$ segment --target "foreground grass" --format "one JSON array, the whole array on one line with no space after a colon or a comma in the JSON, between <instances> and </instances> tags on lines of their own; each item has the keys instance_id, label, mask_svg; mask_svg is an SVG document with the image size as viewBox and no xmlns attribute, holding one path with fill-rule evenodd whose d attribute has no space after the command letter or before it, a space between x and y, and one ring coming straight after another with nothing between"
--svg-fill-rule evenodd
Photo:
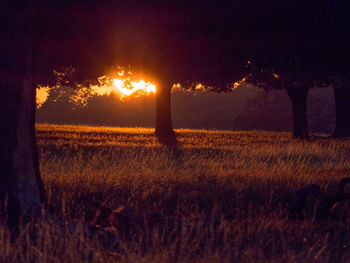
<instances>
[{"instance_id":1,"label":"foreground grass","mask_svg":"<svg viewBox=\"0 0 350 263\"><path fill-rule=\"evenodd\" d=\"M116 247L101 246L101 239L86 236L82 231L63 237L55 233L54 225L44 224L36 240L32 241L28 236L28 231L23 231L17 242L11 243L4 228L0 228L0 260L7 262L115 262L184 262L188 261L201 262L350 262L350 219L317 221L312 217L303 221L289 219L286 207L289 196L298 189L311 183L319 184L326 193L335 193L337 183L341 178L350 176L350 141L344 140L318 139L312 142L294 141L288 133L260 132L231 132L196 130L178 130L179 148L167 148L154 141L152 129L46 125L37 125L37 136L41 158L40 162L42 175L48 195L48 207L62 218L87 224L93 222L100 205L114 206L127 203L140 213L159 213L187 219L176 235L169 235L157 227L139 233L126 240L122 237L115 236ZM214 217L221 220L206 227L199 227L206 210L214 211Z\"/></svg>"}]
</instances>

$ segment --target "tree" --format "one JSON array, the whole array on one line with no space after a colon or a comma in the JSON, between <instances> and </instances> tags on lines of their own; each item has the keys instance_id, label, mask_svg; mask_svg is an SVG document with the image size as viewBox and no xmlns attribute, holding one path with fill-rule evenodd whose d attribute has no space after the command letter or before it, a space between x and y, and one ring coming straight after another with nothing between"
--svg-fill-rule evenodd
<instances>
[{"instance_id":1,"label":"tree","mask_svg":"<svg viewBox=\"0 0 350 263\"><path fill-rule=\"evenodd\" d=\"M343 138L350 137L350 125L349 121L350 109L350 79L349 72L337 75L336 74L333 84L333 88L335 103L336 121L336 125L333 133L333 137L338 138Z\"/></svg>"},{"instance_id":2,"label":"tree","mask_svg":"<svg viewBox=\"0 0 350 263\"><path fill-rule=\"evenodd\" d=\"M136 73L143 75L157 83L156 114L156 135L161 142L174 142L176 137L172 128L170 99L172 85L179 82L184 86L193 86L197 83L202 82L209 86L227 86L234 82L240 77L246 59L244 51L245 45L236 46L235 40L241 38L243 34L247 34L241 27L240 22L251 7L247 5L243 13L237 12L242 8L228 1L167 1L105 1L98 2L91 1L87 4L77 1L63 6L58 3L50 2L38 25L40 36L38 54L51 64L45 69L60 69L60 67L74 65L75 70L70 77L70 85L81 82L85 82L86 78L92 79L112 72L114 66L131 66ZM42 82L43 70L38 77Z\"/></svg>"},{"instance_id":3,"label":"tree","mask_svg":"<svg viewBox=\"0 0 350 263\"><path fill-rule=\"evenodd\" d=\"M191 58L182 60L188 65L188 70L181 71L181 79L193 83L200 82L209 87L209 90L219 92L232 91L232 84L245 76L245 80L266 89L286 89L293 106L293 136L297 138L308 139L308 133L306 109L308 92L312 87L324 87L331 84L331 73L334 67L329 65L329 61L337 61L330 56L329 47L333 50L338 50L334 40L328 38L335 29L332 23L332 1L325 0L317 3L296 1L292 2L250 1L238 3L229 3L229 1L218 1L215 6L207 2L196 7L194 0L191 19L191 32L195 37L189 38L187 50L182 49L181 54ZM340 43L344 38L337 33ZM247 61L252 63L245 68ZM192 44L197 48L191 48ZM342 54L346 54L343 48ZM343 46L348 46L346 42Z\"/></svg>"},{"instance_id":4,"label":"tree","mask_svg":"<svg viewBox=\"0 0 350 263\"><path fill-rule=\"evenodd\" d=\"M40 62L48 66L44 67L49 70L55 69L63 74L59 76L63 85L75 86L80 87L95 84L99 76L108 75L111 79L117 72L119 67L130 68L134 73L157 83L156 104L156 135L161 143L173 143L176 139L172 126L170 107L170 98L172 83L170 76L164 69L171 68L172 48L170 33L165 31L170 22L169 17L159 16L160 12L171 14L171 6L143 1L105 1L92 1L86 4L82 1L76 1L63 5L54 1L48 3L45 7L42 15L37 19L38 38L37 53L43 58ZM43 83L43 75L48 76L50 72L39 71L38 82ZM47 82L52 83L53 79L47 79Z\"/></svg>"},{"instance_id":5,"label":"tree","mask_svg":"<svg viewBox=\"0 0 350 263\"><path fill-rule=\"evenodd\" d=\"M330 23L327 41L323 43L325 52L324 58L328 65L330 75L333 81L333 87L335 103L336 119L336 126L332 136L338 138L350 137L350 122L348 121L350 112L350 37L349 33L350 23L350 5L349 1L333 1L331 6L329 7L330 19Z\"/></svg>"},{"instance_id":6,"label":"tree","mask_svg":"<svg viewBox=\"0 0 350 263\"><path fill-rule=\"evenodd\" d=\"M38 156L35 134L35 91L32 81L32 26L31 22L35 6L31 3L18 1L6 1L1 4L1 52L0 86L1 90L0 113L1 128L0 133L0 143L1 147L0 160L0 198L1 218L7 217L7 222L11 228L18 224L20 216L24 214L29 215L35 211L40 211L41 205L45 199L45 195L39 169Z\"/></svg>"},{"instance_id":7,"label":"tree","mask_svg":"<svg viewBox=\"0 0 350 263\"><path fill-rule=\"evenodd\" d=\"M256 66L256 64L252 65L253 70L245 80L268 91L271 89L285 89L292 103L293 115L293 137L300 139L308 139L309 135L308 131L307 110L307 99L310 89L314 87L316 83L321 78L321 72L317 64L310 63L313 57L308 54L303 54L295 50L288 49L279 55L274 55L278 58L271 60L266 63Z\"/></svg>"},{"instance_id":8,"label":"tree","mask_svg":"<svg viewBox=\"0 0 350 263\"><path fill-rule=\"evenodd\" d=\"M327 48L331 19L328 9L330 4L327 0L319 3L301 3L297 2L293 3L286 2L275 6L274 14L267 14L267 21L263 26L265 33L264 44L251 53L250 65L248 65L249 71L246 81L250 82L267 90L284 88L287 92L292 103L293 111L293 137L304 139L308 139L307 112L307 97L310 89L314 87L322 87L329 86L331 82L330 74L331 70L328 64L328 52Z\"/></svg>"},{"instance_id":9,"label":"tree","mask_svg":"<svg viewBox=\"0 0 350 263\"><path fill-rule=\"evenodd\" d=\"M162 87L157 91L156 98L156 117L155 134L159 142L166 145L172 145L177 143L175 133L173 129L172 123L171 110L171 90L173 83L169 82L162 82L159 87Z\"/></svg>"}]
</instances>

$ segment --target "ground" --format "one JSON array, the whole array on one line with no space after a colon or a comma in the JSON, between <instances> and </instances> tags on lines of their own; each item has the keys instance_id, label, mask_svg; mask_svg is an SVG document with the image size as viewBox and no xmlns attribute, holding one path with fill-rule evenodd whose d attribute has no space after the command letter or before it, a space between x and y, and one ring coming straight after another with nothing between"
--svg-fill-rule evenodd
<instances>
[{"instance_id":1,"label":"ground","mask_svg":"<svg viewBox=\"0 0 350 263\"><path fill-rule=\"evenodd\" d=\"M53 234L51 225L44 226L35 241L28 239L25 228L18 239L11 243L6 230L0 227L0 262L112 262L116 261L127 262L338 262L346 262L350 256L350 211L345 210L347 217L340 219L328 219L317 221L313 215L304 220L290 218L288 207L289 197L299 189L312 183L317 184L328 194L335 194L338 181L344 177L350 177L350 140L334 140L321 136L309 141L292 140L290 133L254 131L242 132L195 130L176 130L179 141L178 147L163 147L153 140L154 129L136 128L119 128L38 124L37 129L41 171L48 197L48 209L67 221L81 222L85 225L93 224L101 204L110 207L123 204L131 207L138 213L167 215L171 218L181 218L182 225L172 234L162 230L161 226L139 231L130 238L116 237L114 245L106 247L101 240L84 234L74 233L63 239ZM209 224L204 221L209 210L211 218Z\"/></svg>"}]
</instances>

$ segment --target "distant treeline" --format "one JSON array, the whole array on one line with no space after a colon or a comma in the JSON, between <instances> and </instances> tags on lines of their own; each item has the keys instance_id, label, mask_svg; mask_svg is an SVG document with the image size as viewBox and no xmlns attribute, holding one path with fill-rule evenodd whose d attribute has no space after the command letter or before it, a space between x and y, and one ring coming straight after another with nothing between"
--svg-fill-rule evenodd
<instances>
[{"instance_id":1,"label":"distant treeline","mask_svg":"<svg viewBox=\"0 0 350 263\"><path fill-rule=\"evenodd\" d=\"M196 93L176 91L172 96L172 111L174 127L179 128L214 129L237 130L255 130L292 131L292 113L291 103L285 91L281 90L267 92L253 87L242 87L231 93L200 92ZM154 127L155 97L151 95L138 98L133 98L121 101L116 95L112 94L108 96L96 96L91 98L85 107L73 103L66 99L53 101L50 97L37 112L37 122L46 123L104 125L112 126L149 127ZM308 99L308 110L309 128L311 132L331 133L335 125L333 92L331 88L311 90Z\"/></svg>"}]
</instances>

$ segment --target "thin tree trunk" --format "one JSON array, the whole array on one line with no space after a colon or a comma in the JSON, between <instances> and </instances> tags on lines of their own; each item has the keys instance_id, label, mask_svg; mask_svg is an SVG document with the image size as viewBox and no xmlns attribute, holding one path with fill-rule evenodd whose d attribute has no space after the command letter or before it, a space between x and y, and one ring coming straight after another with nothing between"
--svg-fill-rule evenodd
<instances>
[{"instance_id":1,"label":"thin tree trunk","mask_svg":"<svg viewBox=\"0 0 350 263\"><path fill-rule=\"evenodd\" d=\"M336 83L334 83L334 90L333 88L335 103L336 125L333 133L333 137L338 138L345 138L350 137L350 86L345 85L348 83L336 81Z\"/></svg>"},{"instance_id":2,"label":"thin tree trunk","mask_svg":"<svg viewBox=\"0 0 350 263\"><path fill-rule=\"evenodd\" d=\"M0 199L1 215L2 219L6 219L9 226L13 229L18 223L21 216L30 215L33 210L40 209L45 197L43 185L40 175L36 138L35 137L35 89L32 82L32 59L31 22L30 9L26 3L16 3L16 8L10 5L3 11L7 12L7 17L8 27L4 29L6 35L6 39L1 39L1 54L3 59L0 71L0 87L1 91L0 102L0 121L1 125L0 136Z\"/></svg>"},{"instance_id":3,"label":"thin tree trunk","mask_svg":"<svg viewBox=\"0 0 350 263\"><path fill-rule=\"evenodd\" d=\"M156 124L155 133L156 137L160 143L169 145L170 144L176 144L176 135L173 129L172 123L171 110L171 84L166 82L162 82L157 86L159 86L156 94Z\"/></svg>"},{"instance_id":4,"label":"thin tree trunk","mask_svg":"<svg viewBox=\"0 0 350 263\"><path fill-rule=\"evenodd\" d=\"M308 86L293 86L286 89L292 103L293 113L293 138L304 139L308 139L309 137L308 131L307 110L307 99L308 93L310 89Z\"/></svg>"}]
</instances>

